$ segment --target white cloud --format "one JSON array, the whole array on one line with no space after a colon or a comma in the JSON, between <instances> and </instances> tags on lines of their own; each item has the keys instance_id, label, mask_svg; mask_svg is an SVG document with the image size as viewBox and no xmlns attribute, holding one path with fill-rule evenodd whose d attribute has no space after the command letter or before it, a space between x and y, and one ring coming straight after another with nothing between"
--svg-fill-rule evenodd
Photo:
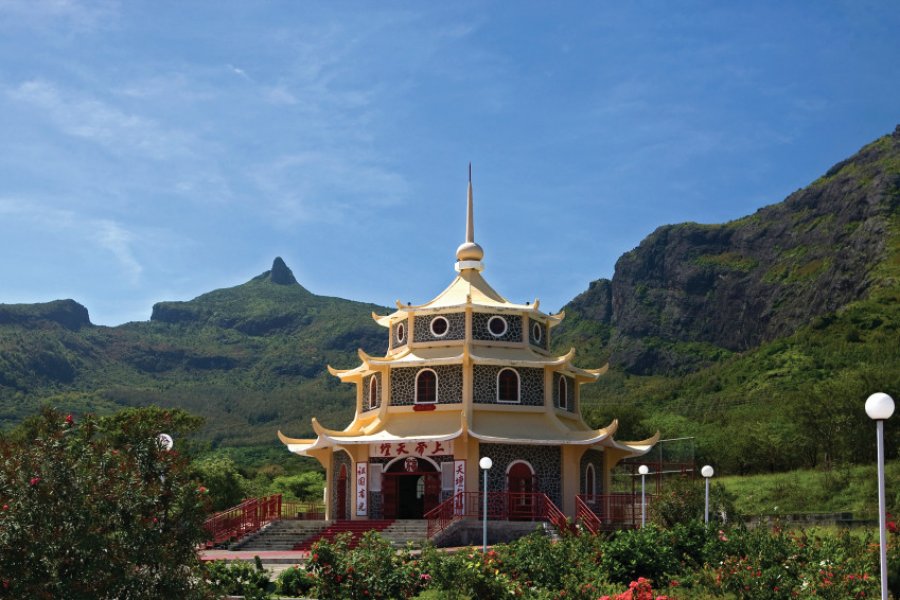
<instances>
[{"instance_id":1,"label":"white cloud","mask_svg":"<svg viewBox=\"0 0 900 600\"><path fill-rule=\"evenodd\" d=\"M0 5L0 15L7 15L7 23L42 29L53 27L64 29L68 32L75 31L90 32L112 23L118 18L119 3L111 0L94 0L90 2L83 2L76 0L1 0ZM0 25L5 20L0 19Z\"/></svg>"},{"instance_id":2,"label":"white cloud","mask_svg":"<svg viewBox=\"0 0 900 600\"><path fill-rule=\"evenodd\" d=\"M43 232L62 232L73 234L83 243L93 245L111 254L121 267L122 273L132 284L138 283L143 268L135 256L134 247L138 240L134 233L115 220L104 218L87 217L70 210L54 208L19 199L0 198L0 214L34 225Z\"/></svg>"},{"instance_id":3,"label":"white cloud","mask_svg":"<svg viewBox=\"0 0 900 600\"><path fill-rule=\"evenodd\" d=\"M101 100L72 91L62 90L52 83L41 80L28 80L6 92L10 98L40 111L62 131L68 135L91 141L118 153L122 151L159 159L169 158L191 154L192 137L187 134L174 130L168 130L153 120L139 115L129 113Z\"/></svg>"}]
</instances>

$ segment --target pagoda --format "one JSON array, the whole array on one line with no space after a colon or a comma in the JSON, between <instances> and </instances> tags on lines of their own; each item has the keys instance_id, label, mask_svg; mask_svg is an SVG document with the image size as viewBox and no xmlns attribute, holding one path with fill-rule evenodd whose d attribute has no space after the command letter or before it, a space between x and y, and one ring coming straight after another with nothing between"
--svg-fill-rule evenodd
<instances>
[{"instance_id":1,"label":"pagoda","mask_svg":"<svg viewBox=\"0 0 900 600\"><path fill-rule=\"evenodd\" d=\"M588 427L580 414L580 385L596 381L608 368L584 369L574 366L575 349L559 357L549 351L553 328L563 320L565 313L547 314L539 310L539 302L519 304L508 301L491 287L482 275L484 251L474 240L473 197L470 168L467 198L466 239L456 250L455 279L434 300L417 306L398 302L396 312L372 317L390 333L387 355L376 357L359 350L360 365L348 370L328 369L333 376L356 386L356 410L352 422L342 430L326 429L313 417L314 439L293 439L277 433L290 452L316 458L326 470L326 519L419 519L441 503L481 491L480 458L489 457L493 464L488 478L489 490L517 497L523 510L529 510L528 497L540 491L572 519L576 516L576 496L595 497L609 490L611 469L622 459L647 454L659 437L625 443L614 439L618 421L598 430ZM510 506L510 518L514 518L516 506Z\"/></svg>"}]
</instances>

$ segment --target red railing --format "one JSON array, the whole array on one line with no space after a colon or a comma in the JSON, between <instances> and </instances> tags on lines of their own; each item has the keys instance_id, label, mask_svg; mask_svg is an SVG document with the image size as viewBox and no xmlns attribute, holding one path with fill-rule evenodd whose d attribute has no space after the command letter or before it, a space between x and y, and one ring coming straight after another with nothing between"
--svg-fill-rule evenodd
<instances>
[{"instance_id":1,"label":"red railing","mask_svg":"<svg viewBox=\"0 0 900 600\"><path fill-rule=\"evenodd\" d=\"M595 533L600 530L631 528L640 527L642 510L642 500L640 494L600 494L596 495L576 495L576 519L582 523L586 529ZM646 498L646 508L649 512L653 496L647 493Z\"/></svg>"},{"instance_id":2,"label":"red railing","mask_svg":"<svg viewBox=\"0 0 900 600\"><path fill-rule=\"evenodd\" d=\"M215 514L206 520L204 526L208 533L209 545L215 545L245 536L258 530L270 522L281 519L324 519L324 506L320 503L314 503L283 500L280 494L265 497L248 499L236 506Z\"/></svg>"},{"instance_id":3,"label":"red railing","mask_svg":"<svg viewBox=\"0 0 900 600\"><path fill-rule=\"evenodd\" d=\"M581 496L576 496L576 522L581 523L583 527L593 534L595 534L602 529L602 524L599 518L591 507L587 505Z\"/></svg>"},{"instance_id":4,"label":"red railing","mask_svg":"<svg viewBox=\"0 0 900 600\"><path fill-rule=\"evenodd\" d=\"M487 518L493 520L549 521L561 530L569 526L566 517L545 493L488 492L487 501ZM450 526L454 521L462 519L483 518L484 512L484 496L482 492L461 492L448 499L424 515L428 522L427 534L430 538Z\"/></svg>"}]
</instances>

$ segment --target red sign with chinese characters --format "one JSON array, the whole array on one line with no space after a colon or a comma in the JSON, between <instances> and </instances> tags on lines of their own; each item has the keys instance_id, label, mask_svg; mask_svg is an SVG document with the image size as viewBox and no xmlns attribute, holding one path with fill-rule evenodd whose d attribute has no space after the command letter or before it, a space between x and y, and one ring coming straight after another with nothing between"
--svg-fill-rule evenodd
<instances>
[{"instance_id":1,"label":"red sign with chinese characters","mask_svg":"<svg viewBox=\"0 0 900 600\"><path fill-rule=\"evenodd\" d=\"M370 444L370 456L387 457L417 456L421 457L428 456L444 456L453 454L453 444L452 440L446 441L433 441L410 440L402 442L389 442Z\"/></svg>"},{"instance_id":2,"label":"red sign with chinese characters","mask_svg":"<svg viewBox=\"0 0 900 600\"><path fill-rule=\"evenodd\" d=\"M368 463L357 463L355 475L356 487L356 496L355 500L357 516L367 516L368 476Z\"/></svg>"}]
</instances>

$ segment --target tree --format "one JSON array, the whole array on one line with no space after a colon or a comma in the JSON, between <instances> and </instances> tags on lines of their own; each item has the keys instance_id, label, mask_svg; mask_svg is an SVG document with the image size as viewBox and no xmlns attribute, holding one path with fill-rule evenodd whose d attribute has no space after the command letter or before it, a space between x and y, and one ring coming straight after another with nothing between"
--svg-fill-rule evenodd
<instances>
[{"instance_id":1,"label":"tree","mask_svg":"<svg viewBox=\"0 0 900 600\"><path fill-rule=\"evenodd\" d=\"M87 416L78 420L47 408L11 434L0 435L0 596L19 598L64 598L76 600L119 598L203 597L195 547L204 539L203 525L207 501L205 490L188 477L188 459L176 449L165 450L156 437L163 431L181 439L198 426L200 421L179 410L129 409L105 420Z\"/></svg>"},{"instance_id":2,"label":"tree","mask_svg":"<svg viewBox=\"0 0 900 600\"><path fill-rule=\"evenodd\" d=\"M227 509L241 503L249 490L247 481L241 474L231 457L223 456L209 456L195 462L193 466L196 478L207 488L212 511L219 511Z\"/></svg>"}]
</instances>

